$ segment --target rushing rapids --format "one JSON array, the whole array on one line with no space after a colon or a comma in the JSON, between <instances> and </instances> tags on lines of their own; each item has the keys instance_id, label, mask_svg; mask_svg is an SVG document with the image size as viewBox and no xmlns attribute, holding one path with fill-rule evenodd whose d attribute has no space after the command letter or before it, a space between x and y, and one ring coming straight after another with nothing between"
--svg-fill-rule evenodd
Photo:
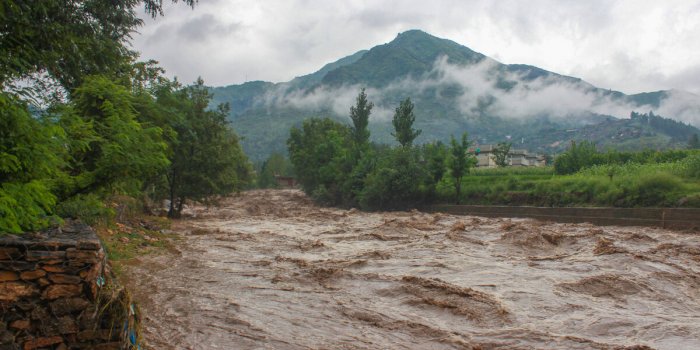
<instances>
[{"instance_id":1,"label":"rushing rapids","mask_svg":"<svg viewBox=\"0 0 700 350\"><path fill-rule=\"evenodd\" d=\"M163 254L143 257L126 271L126 277L144 312L143 328L146 344L155 349L653 349L700 349L700 234L647 228L600 227L584 224L556 224L523 219L496 219L411 212L373 213L317 207L298 190L250 191L226 200L216 207L195 207L190 210L191 218L175 223L176 249Z\"/></svg>"}]
</instances>

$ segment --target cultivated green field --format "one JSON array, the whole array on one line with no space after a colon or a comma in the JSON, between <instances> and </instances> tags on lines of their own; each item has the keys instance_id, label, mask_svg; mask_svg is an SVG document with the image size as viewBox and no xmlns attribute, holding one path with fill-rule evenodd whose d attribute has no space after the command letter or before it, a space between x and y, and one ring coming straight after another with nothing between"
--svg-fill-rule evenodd
<instances>
[{"instance_id":1,"label":"cultivated green field","mask_svg":"<svg viewBox=\"0 0 700 350\"><path fill-rule=\"evenodd\" d=\"M641 163L632 161L622 164L607 163L589 166L571 174L557 174L553 166L536 168L514 167L483 169L474 169L462 179L463 196L460 202L466 204L526 205L543 206L604 206L627 207L700 207L700 153L688 151L686 157L679 160L660 162ZM438 186L438 197L445 202L449 202L454 196L454 185L448 181L442 181Z\"/></svg>"}]
</instances>

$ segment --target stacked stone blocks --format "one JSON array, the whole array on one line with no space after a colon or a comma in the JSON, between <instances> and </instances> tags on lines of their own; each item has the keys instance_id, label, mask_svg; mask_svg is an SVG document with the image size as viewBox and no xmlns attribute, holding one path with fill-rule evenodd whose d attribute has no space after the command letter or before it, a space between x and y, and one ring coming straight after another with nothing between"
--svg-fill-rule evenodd
<instances>
[{"instance_id":1,"label":"stacked stone blocks","mask_svg":"<svg viewBox=\"0 0 700 350\"><path fill-rule=\"evenodd\" d=\"M62 227L39 233L30 233L18 236L12 235L0 235L0 350L65 349L122 349L123 326L115 324L99 305L99 295L106 283L106 262L105 253L97 236L89 226L77 223L68 223Z\"/></svg>"}]
</instances>

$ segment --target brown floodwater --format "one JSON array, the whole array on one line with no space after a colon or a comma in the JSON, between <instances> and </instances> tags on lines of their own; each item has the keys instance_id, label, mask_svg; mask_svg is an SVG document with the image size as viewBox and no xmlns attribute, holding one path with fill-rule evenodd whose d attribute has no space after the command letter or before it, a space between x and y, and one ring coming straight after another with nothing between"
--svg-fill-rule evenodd
<instances>
[{"instance_id":1,"label":"brown floodwater","mask_svg":"<svg viewBox=\"0 0 700 350\"><path fill-rule=\"evenodd\" d=\"M700 349L700 235L696 232L679 232L660 229L546 223L528 219L505 219L412 212L370 213L318 207L297 190L247 191L216 206L190 208L192 217L175 223L176 249L164 254L143 257L125 272L128 283L143 312L143 334L148 348L159 349L626 349Z\"/></svg>"}]
</instances>

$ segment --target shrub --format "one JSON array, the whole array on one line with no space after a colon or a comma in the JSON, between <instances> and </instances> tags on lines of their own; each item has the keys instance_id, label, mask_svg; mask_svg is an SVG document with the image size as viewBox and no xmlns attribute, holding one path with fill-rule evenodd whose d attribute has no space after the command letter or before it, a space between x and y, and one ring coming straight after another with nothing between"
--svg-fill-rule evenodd
<instances>
[{"instance_id":1,"label":"shrub","mask_svg":"<svg viewBox=\"0 0 700 350\"><path fill-rule=\"evenodd\" d=\"M554 167L557 174L572 174L586 167L592 166L596 163L598 154L596 150L596 145L588 141L583 141L577 144L575 141L572 141L569 149L556 158L554 163Z\"/></svg>"},{"instance_id":2,"label":"shrub","mask_svg":"<svg viewBox=\"0 0 700 350\"><path fill-rule=\"evenodd\" d=\"M668 173L653 173L651 174L643 174L637 177L632 178L628 181L622 184L625 198L623 200L627 206L655 206L653 207L674 205L676 201L683 189L683 184L679 178Z\"/></svg>"},{"instance_id":3,"label":"shrub","mask_svg":"<svg viewBox=\"0 0 700 350\"><path fill-rule=\"evenodd\" d=\"M110 221L114 218L115 214L114 210L105 206L104 202L96 194L90 194L84 195L80 194L73 197L60 203L57 207L57 214L65 218L79 219L85 223L90 225L94 225L98 223L105 223Z\"/></svg>"},{"instance_id":4,"label":"shrub","mask_svg":"<svg viewBox=\"0 0 700 350\"><path fill-rule=\"evenodd\" d=\"M0 187L0 236L4 233L20 233L27 230L36 230L44 228L50 223L52 209L55 203L55 197L41 181L33 181L26 183L3 183Z\"/></svg>"},{"instance_id":5,"label":"shrub","mask_svg":"<svg viewBox=\"0 0 700 350\"><path fill-rule=\"evenodd\" d=\"M685 161L685 175L690 178L700 180L700 154L696 154L687 158Z\"/></svg>"},{"instance_id":6,"label":"shrub","mask_svg":"<svg viewBox=\"0 0 700 350\"><path fill-rule=\"evenodd\" d=\"M360 194L360 204L362 208L371 210L384 209L402 209L411 207L419 204L423 195L421 186L426 176L425 169L421 167L417 159L418 152L413 148L395 148L388 152L373 171L366 178L364 188Z\"/></svg>"}]
</instances>

